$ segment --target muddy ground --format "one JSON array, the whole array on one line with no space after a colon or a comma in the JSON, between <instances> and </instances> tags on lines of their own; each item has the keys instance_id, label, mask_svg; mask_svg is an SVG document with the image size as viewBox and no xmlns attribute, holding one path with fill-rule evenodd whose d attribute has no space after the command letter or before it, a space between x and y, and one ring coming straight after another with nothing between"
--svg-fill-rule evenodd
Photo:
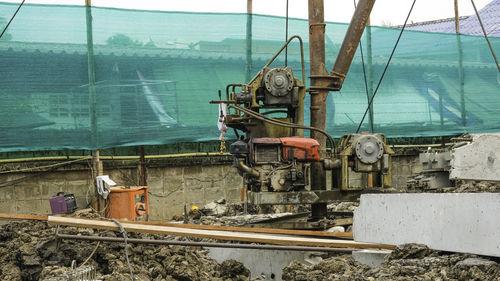
<instances>
[{"instance_id":1,"label":"muddy ground","mask_svg":"<svg viewBox=\"0 0 500 281\"><path fill-rule=\"evenodd\" d=\"M381 266L375 267L359 264L350 255L328 258L315 265L304 265L297 262L293 262L283 270L283 280L309 281L336 280L348 281L353 280L430 280L459 280L496 281L500 280L500 265L494 260L473 255L450 253L433 251L422 245L409 244L404 245L393 251L391 255L387 257Z\"/></svg>"},{"instance_id":2,"label":"muddy ground","mask_svg":"<svg viewBox=\"0 0 500 281\"><path fill-rule=\"evenodd\" d=\"M54 235L55 228L48 225L44 222L11 222L0 227L0 280L49 280L53 277L63 275L69 271L73 260L79 266L88 258L96 247L97 242L64 240L57 250ZM129 251L130 263L137 281L142 280L248 280L249 272L241 263L234 261L227 261L221 264L207 256L207 251L197 247L166 246L129 244ZM130 280L129 270L126 262L123 243L101 243L88 263L97 269L98 277L102 280ZM93 230L78 231L74 228L65 227L63 231L68 234L96 235ZM140 235L129 233L130 238L140 238L159 239L160 237L152 235ZM117 233L109 231L99 231L99 235L117 236Z\"/></svg>"},{"instance_id":3,"label":"muddy ground","mask_svg":"<svg viewBox=\"0 0 500 281\"><path fill-rule=\"evenodd\" d=\"M71 268L72 262L78 266L85 264L94 268L100 280L131 280L125 254L123 243L101 243L86 241L63 240L56 249L55 227L48 226L46 222L22 221L0 225L0 280L43 280L47 281L68 280L65 276L73 271ZM304 265L294 261L282 271L284 280L444 280L491 280L500 281L500 259L480 257L472 255L433 251L421 245L405 245L396 250L378 267L371 267L358 263L349 255L331 256L315 265ZM260 280L251 277L249 271L238 261L227 261L220 264L207 256L207 251L199 247L166 246L129 244L128 249L131 267L137 281L150 280ZM202 212L194 211L189 214L188 221L206 224L237 225L257 219L276 216L278 214L256 214L259 210L251 210L250 214L243 214L241 206L228 205L223 208L224 203L220 202L215 208L224 210L220 213L214 214L202 207ZM60 233L120 237L118 232L62 227ZM168 237L146 234L128 233L129 238L190 240L195 241L201 240L178 237ZM328 211L352 211L358 204L354 202L329 204ZM482 188L491 189L492 185L486 185ZM88 217L93 214L82 214ZM64 278L56 279L57 275Z\"/></svg>"},{"instance_id":4,"label":"muddy ground","mask_svg":"<svg viewBox=\"0 0 500 281\"><path fill-rule=\"evenodd\" d=\"M55 228L43 222L13 222L0 226L0 272L1 280L68 280L54 278L71 272L70 268L73 261L80 266L97 249L87 264L95 267L100 280L131 280L126 262L123 243L101 243L96 249L96 242L64 240L57 250L54 235ZM379 267L371 267L357 263L350 255L333 256L313 265L304 265L294 261L282 271L284 280L312 281L319 280L470 280L491 280L500 281L500 267L498 260L471 255L433 251L423 246L409 244L396 249ZM129 244L130 261L136 280L249 280L249 271L241 263L234 261L227 261L221 264L208 257L206 251L197 247L166 246ZM65 226L63 232L69 234L120 236L115 232L106 231L80 230ZM153 235L128 234L131 238L165 238Z\"/></svg>"}]
</instances>

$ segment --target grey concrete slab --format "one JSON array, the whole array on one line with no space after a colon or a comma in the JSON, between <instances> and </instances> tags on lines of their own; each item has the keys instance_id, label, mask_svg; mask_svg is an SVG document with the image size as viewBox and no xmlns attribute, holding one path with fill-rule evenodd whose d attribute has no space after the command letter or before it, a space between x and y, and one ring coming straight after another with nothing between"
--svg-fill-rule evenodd
<instances>
[{"instance_id":1,"label":"grey concrete slab","mask_svg":"<svg viewBox=\"0 0 500 281\"><path fill-rule=\"evenodd\" d=\"M206 247L209 251L209 256L221 263L226 260L232 259L241 262L244 266L250 270L251 278L262 277L266 280L282 280L282 270L291 262L295 260L307 264L314 264L322 260L314 255L322 255L322 253L309 252L291 251L272 250L252 249L222 248L216 248Z\"/></svg>"},{"instance_id":2,"label":"grey concrete slab","mask_svg":"<svg viewBox=\"0 0 500 281\"><path fill-rule=\"evenodd\" d=\"M430 193L422 193L420 194L370 194L362 195L360 205L355 211L353 229L355 241L398 245L408 243L423 243L433 249L448 251L468 253L500 257L500 193L448 193L444 194Z\"/></svg>"},{"instance_id":3,"label":"grey concrete slab","mask_svg":"<svg viewBox=\"0 0 500 281\"><path fill-rule=\"evenodd\" d=\"M352 253L352 257L357 261L360 263L371 266L380 266L384 260L392 251L390 250L381 250L367 249L363 249L365 250L353 251Z\"/></svg>"},{"instance_id":4,"label":"grey concrete slab","mask_svg":"<svg viewBox=\"0 0 500 281\"><path fill-rule=\"evenodd\" d=\"M466 144L453 149L452 154L450 175L450 179L480 180L495 181L500 181L500 173L498 172L500 169L500 134L482 134L472 135L473 139L471 143Z\"/></svg>"}]
</instances>

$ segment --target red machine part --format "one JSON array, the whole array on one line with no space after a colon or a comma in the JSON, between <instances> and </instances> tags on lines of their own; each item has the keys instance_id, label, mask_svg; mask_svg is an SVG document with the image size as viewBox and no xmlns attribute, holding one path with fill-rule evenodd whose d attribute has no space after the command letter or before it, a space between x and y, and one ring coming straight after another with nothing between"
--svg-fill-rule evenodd
<instances>
[{"instance_id":1,"label":"red machine part","mask_svg":"<svg viewBox=\"0 0 500 281\"><path fill-rule=\"evenodd\" d=\"M293 151L293 158L298 160L311 161L320 161L319 148L319 144L316 140L311 138L293 137L284 137L280 139L283 146L283 159L290 159L291 157L290 153Z\"/></svg>"}]
</instances>

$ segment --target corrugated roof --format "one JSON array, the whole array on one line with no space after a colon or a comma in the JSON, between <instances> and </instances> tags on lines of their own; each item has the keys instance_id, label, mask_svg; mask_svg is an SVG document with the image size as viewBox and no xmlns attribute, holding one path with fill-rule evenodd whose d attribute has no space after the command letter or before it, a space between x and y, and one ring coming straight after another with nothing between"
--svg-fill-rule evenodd
<instances>
[{"instance_id":1,"label":"corrugated roof","mask_svg":"<svg viewBox=\"0 0 500 281\"><path fill-rule=\"evenodd\" d=\"M454 18L446 18L448 19L443 19L430 21L420 22L407 25L405 29L410 30L422 31L429 32L443 32L443 30L446 30L452 28L454 33L455 23ZM468 18L468 16L463 16L465 17L460 17L459 20L462 21ZM401 27L403 26L398 26Z\"/></svg>"},{"instance_id":2,"label":"corrugated roof","mask_svg":"<svg viewBox=\"0 0 500 281\"><path fill-rule=\"evenodd\" d=\"M500 37L500 0L493 0L479 11L480 16L488 35L494 37ZM432 32L455 33L455 25L454 18L445 19L434 21L430 21L412 24L407 26L406 29L413 30ZM476 15L470 15L472 16L461 17L459 21L460 29L460 34L477 35L484 35Z\"/></svg>"},{"instance_id":3,"label":"corrugated roof","mask_svg":"<svg viewBox=\"0 0 500 281\"><path fill-rule=\"evenodd\" d=\"M494 0L479 11L480 18L487 32L488 36L493 36L500 37L500 0ZM480 24L476 15L473 15L460 22L460 32L464 34L475 35L483 35L483 32L481 28ZM455 32L454 28L450 29L449 28L443 31L448 33Z\"/></svg>"}]
</instances>

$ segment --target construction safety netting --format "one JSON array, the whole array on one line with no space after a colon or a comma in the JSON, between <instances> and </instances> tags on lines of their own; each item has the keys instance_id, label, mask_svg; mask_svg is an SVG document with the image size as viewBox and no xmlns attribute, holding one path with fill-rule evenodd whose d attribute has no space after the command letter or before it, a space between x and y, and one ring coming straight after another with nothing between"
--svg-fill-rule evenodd
<instances>
[{"instance_id":1,"label":"construction safety netting","mask_svg":"<svg viewBox=\"0 0 500 281\"><path fill-rule=\"evenodd\" d=\"M209 105L209 100L218 99L218 90L224 90L227 84L248 82L285 42L285 18L256 15L143 11L71 6L24 5L0 41L0 151L75 149L91 149L124 146L214 140L218 138L218 105ZM390 137L435 136L500 131L500 76L484 37L405 31L361 130L383 133ZM400 30L395 28L368 27L362 39L363 55L358 50L342 90L328 96L327 130L335 137L355 132L367 107L369 97L373 94ZM348 24L326 23L326 38L327 69L331 69ZM307 71L308 43L308 20L290 19L288 35L300 35L304 41ZM287 60L297 77L301 77L299 43L295 41L288 47ZM2 30L18 6L0 2L0 27ZM490 38L495 51L500 54L500 38ZM309 124L309 100L305 98L305 123ZM286 56L280 55L273 66L284 66Z\"/></svg>"}]
</instances>

